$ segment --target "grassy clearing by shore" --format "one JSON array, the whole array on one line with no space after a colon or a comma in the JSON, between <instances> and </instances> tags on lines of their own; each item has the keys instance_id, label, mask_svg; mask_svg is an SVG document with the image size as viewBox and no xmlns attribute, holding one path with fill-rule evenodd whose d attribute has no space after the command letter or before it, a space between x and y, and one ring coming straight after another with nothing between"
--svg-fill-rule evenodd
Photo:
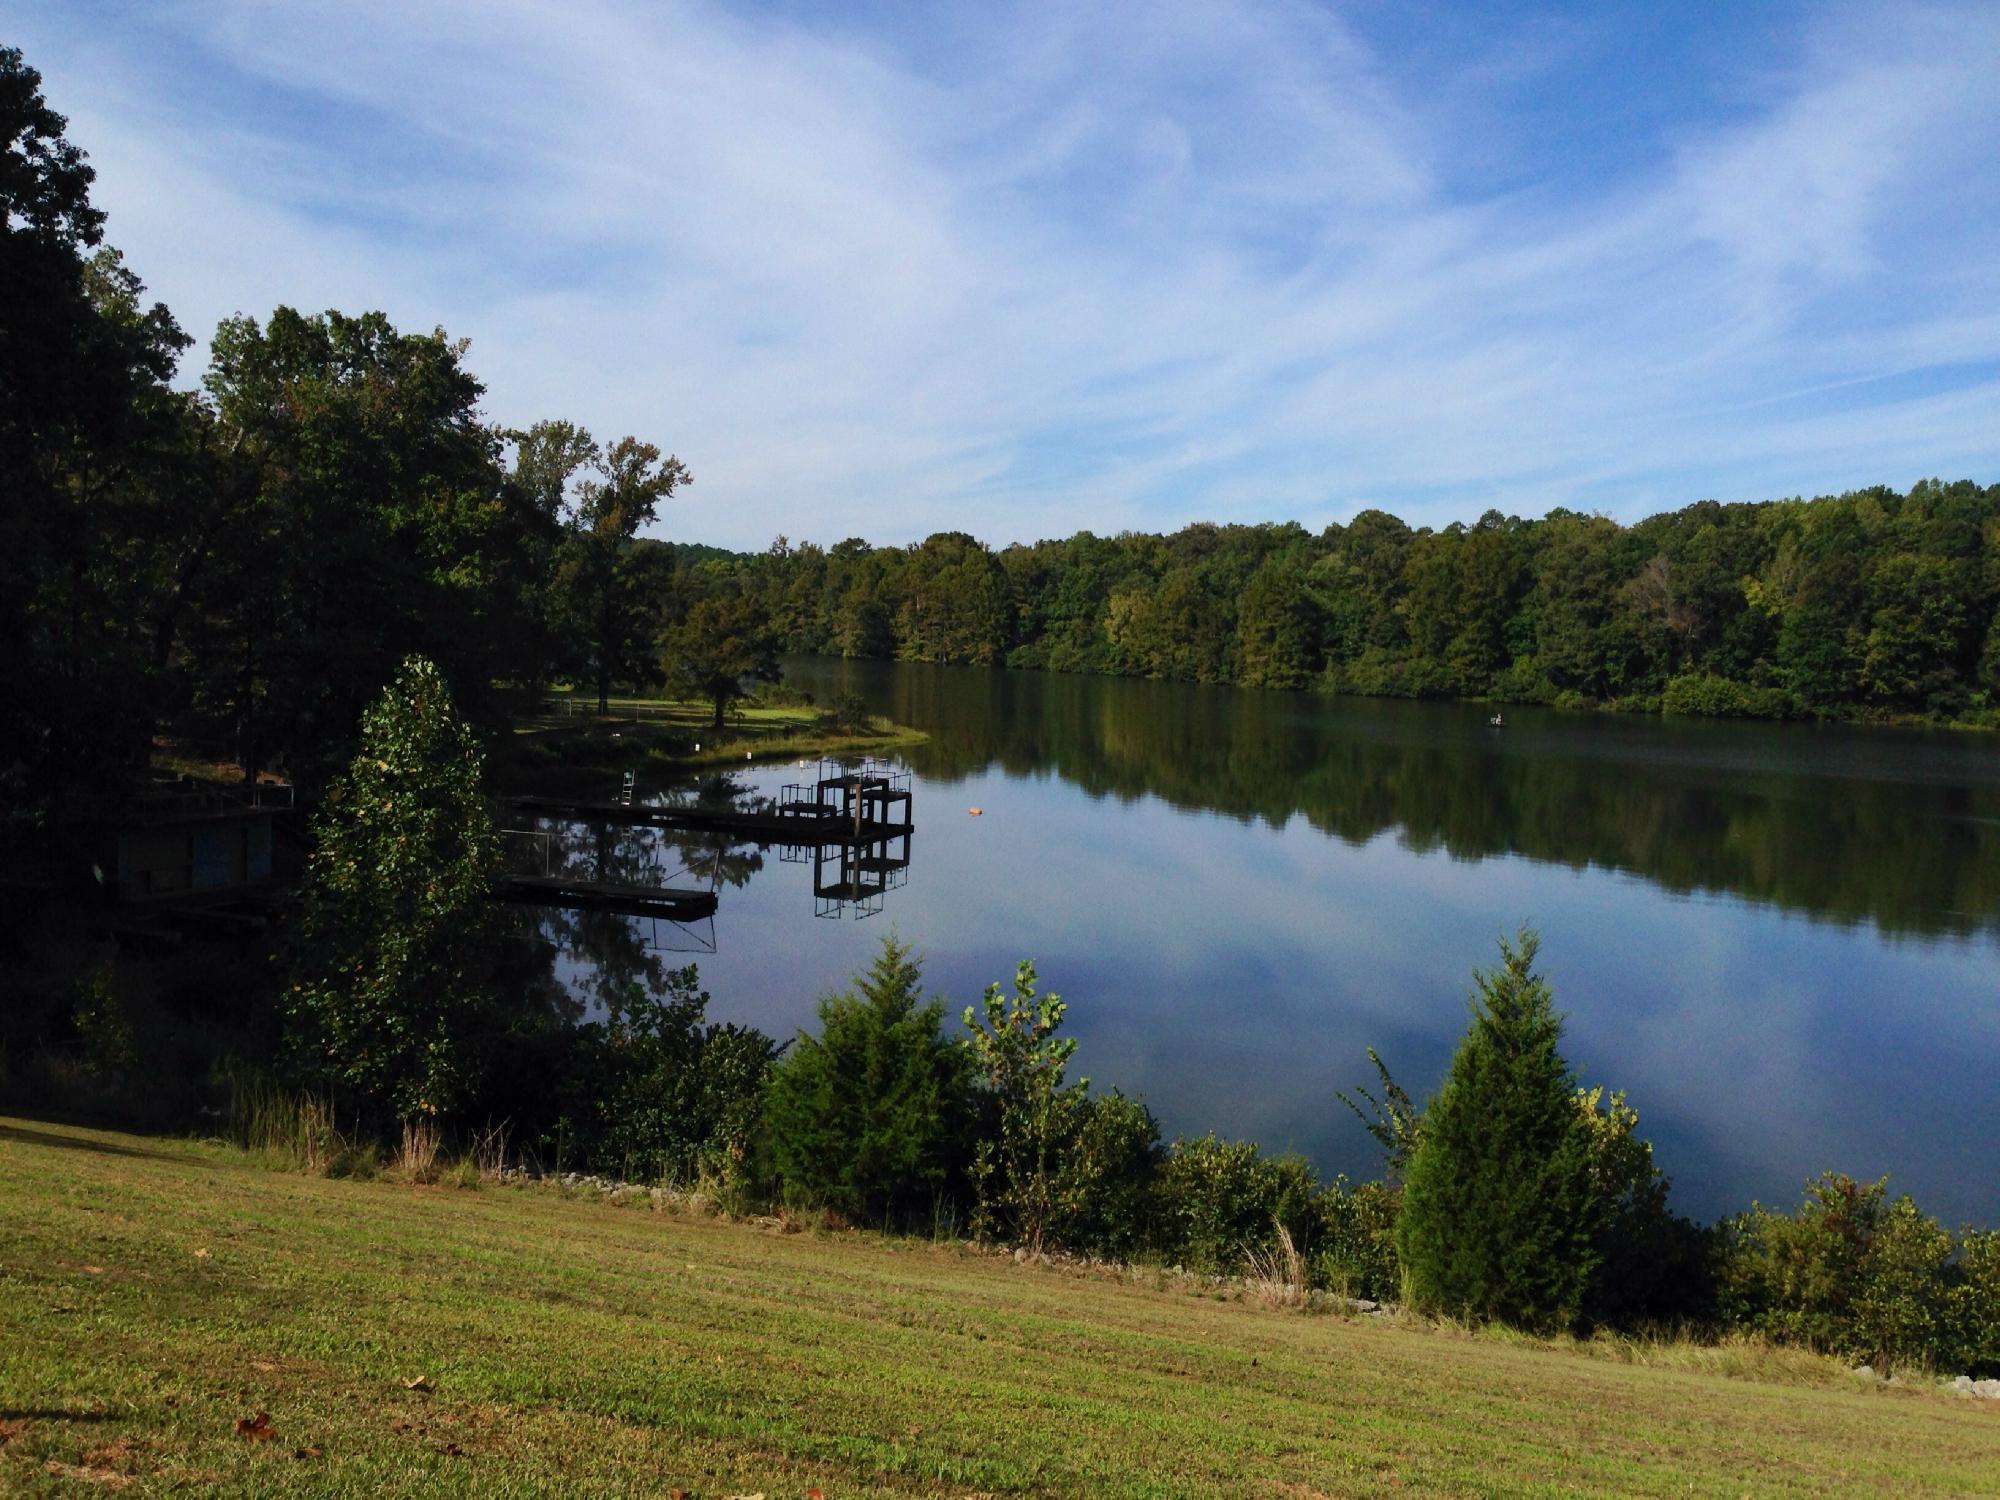
<instances>
[{"instance_id":1,"label":"grassy clearing by shore","mask_svg":"<svg viewBox=\"0 0 2000 1500\"><path fill-rule=\"evenodd\" d=\"M711 703L623 696L609 701L607 717L597 717L595 696L578 692L551 700L574 704L574 712L546 712L518 725L511 769L515 775L542 777L598 768L607 757L635 764L628 768L683 769L741 764L745 759L768 760L810 756L877 756L923 744L928 734L876 716L849 729L833 729L821 711L809 705L738 704L731 707L721 732L713 730Z\"/></svg>"},{"instance_id":2,"label":"grassy clearing by shore","mask_svg":"<svg viewBox=\"0 0 2000 1500\"><path fill-rule=\"evenodd\" d=\"M0 1121L0 1493L54 1494L125 1485L153 1492L804 1495L1341 1495L1385 1493L1990 1493L2000 1486L2000 1410L1928 1393L1862 1385L1827 1363L1780 1368L1793 1384L1589 1357L1543 1344L1285 1311L1156 1275L1025 1266L955 1246L806 1233L574 1198L546 1187L458 1189L322 1179L272 1170L238 1149L21 1121Z\"/></svg>"}]
</instances>

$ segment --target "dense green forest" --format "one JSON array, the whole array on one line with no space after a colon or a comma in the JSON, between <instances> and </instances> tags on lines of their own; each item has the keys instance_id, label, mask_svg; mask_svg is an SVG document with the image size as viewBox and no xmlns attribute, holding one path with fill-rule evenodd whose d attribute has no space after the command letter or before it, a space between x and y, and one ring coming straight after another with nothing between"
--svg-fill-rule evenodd
<instances>
[{"instance_id":1,"label":"dense green forest","mask_svg":"<svg viewBox=\"0 0 2000 1500\"><path fill-rule=\"evenodd\" d=\"M1923 481L1904 494L1880 487L1835 497L1750 504L1699 503L1631 525L1557 509L1537 522L1490 511L1473 524L1417 530L1376 509L1314 535L1298 525L1189 526L1171 535L1089 533L995 551L962 532L935 535L910 548L776 543L766 555L734 566L766 602L788 650L994 665L1405 697L1468 697L1721 715L1955 719L1988 717L2000 692L2000 486Z\"/></svg>"},{"instance_id":2,"label":"dense green forest","mask_svg":"<svg viewBox=\"0 0 2000 1500\"><path fill-rule=\"evenodd\" d=\"M93 172L18 49L0 49L0 664L0 831L31 839L113 817L165 741L190 758L287 775L310 801L353 750L363 709L412 653L438 663L474 725L490 734L555 676L608 689L685 674L690 689L756 675L771 653L760 620L702 598L732 589L727 575L678 569L673 548L640 536L693 478L680 461L634 435L602 444L575 423L551 419L516 432L489 422L464 343L439 330L402 332L379 312L233 316L216 328L199 388L179 382L190 338L105 239L105 215L90 200ZM672 631L681 647L669 663L661 644Z\"/></svg>"}]
</instances>

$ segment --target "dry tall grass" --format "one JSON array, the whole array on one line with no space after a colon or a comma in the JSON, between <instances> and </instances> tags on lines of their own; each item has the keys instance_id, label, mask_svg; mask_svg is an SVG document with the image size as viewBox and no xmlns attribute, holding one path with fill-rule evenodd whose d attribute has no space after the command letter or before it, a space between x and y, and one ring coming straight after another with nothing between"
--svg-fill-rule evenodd
<instances>
[{"instance_id":1,"label":"dry tall grass","mask_svg":"<svg viewBox=\"0 0 2000 1500\"><path fill-rule=\"evenodd\" d=\"M311 1093L293 1094L262 1075L245 1075L232 1080L231 1134L238 1144L283 1166L315 1176L351 1175L372 1165L372 1154L340 1131L331 1101Z\"/></svg>"},{"instance_id":2,"label":"dry tall grass","mask_svg":"<svg viewBox=\"0 0 2000 1500\"><path fill-rule=\"evenodd\" d=\"M509 1134L509 1121L496 1124L474 1138L470 1158L478 1180L485 1182L498 1182L504 1180L508 1167L507 1153Z\"/></svg>"},{"instance_id":3,"label":"dry tall grass","mask_svg":"<svg viewBox=\"0 0 2000 1500\"><path fill-rule=\"evenodd\" d=\"M1252 1248L1246 1258L1245 1288L1251 1293L1272 1306L1297 1307L1305 1305L1308 1299L1304 1260L1286 1226L1274 1219L1275 1241L1267 1248Z\"/></svg>"},{"instance_id":4,"label":"dry tall grass","mask_svg":"<svg viewBox=\"0 0 2000 1500\"><path fill-rule=\"evenodd\" d=\"M441 1133L436 1123L430 1120L414 1119L404 1121L400 1147L393 1164L396 1173L407 1180L419 1183L434 1183L438 1180Z\"/></svg>"}]
</instances>

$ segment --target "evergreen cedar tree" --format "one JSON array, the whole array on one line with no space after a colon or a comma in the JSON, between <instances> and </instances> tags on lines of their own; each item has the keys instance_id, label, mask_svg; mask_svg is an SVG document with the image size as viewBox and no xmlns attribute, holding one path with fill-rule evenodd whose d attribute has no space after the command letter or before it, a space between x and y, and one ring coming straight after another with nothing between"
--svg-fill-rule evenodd
<instances>
[{"instance_id":1,"label":"evergreen cedar tree","mask_svg":"<svg viewBox=\"0 0 2000 1500\"><path fill-rule=\"evenodd\" d=\"M363 718L360 752L330 790L316 823L316 847L308 868L292 985L285 998L294 1071L307 1083L323 1086L377 1122L448 1113L477 1084L479 1046L496 1032L507 946L498 941L499 908L489 897L499 855L497 835L482 790L482 756L436 664L413 656Z\"/></svg>"},{"instance_id":2,"label":"evergreen cedar tree","mask_svg":"<svg viewBox=\"0 0 2000 1500\"><path fill-rule=\"evenodd\" d=\"M1546 982L1532 971L1539 940L1525 929L1512 944L1503 940L1500 967L1476 974L1471 1023L1452 1060L1444 1085L1426 1109L1406 1179L1398 1239L1410 1302L1426 1311L1535 1329L1569 1325L1582 1315L1598 1260L1597 1234L1604 1208L1595 1180L1592 1134L1577 1101L1574 1078L1558 1049L1562 1028Z\"/></svg>"},{"instance_id":3,"label":"evergreen cedar tree","mask_svg":"<svg viewBox=\"0 0 2000 1500\"><path fill-rule=\"evenodd\" d=\"M967 1050L942 1036L943 1002L921 1003L921 964L907 945L891 937L852 991L828 995L819 1003L820 1035L801 1034L772 1072L765 1101L773 1169L793 1202L830 1207L860 1223L900 1222L928 1211L959 1170L958 1143L964 1138L970 1081Z\"/></svg>"}]
</instances>

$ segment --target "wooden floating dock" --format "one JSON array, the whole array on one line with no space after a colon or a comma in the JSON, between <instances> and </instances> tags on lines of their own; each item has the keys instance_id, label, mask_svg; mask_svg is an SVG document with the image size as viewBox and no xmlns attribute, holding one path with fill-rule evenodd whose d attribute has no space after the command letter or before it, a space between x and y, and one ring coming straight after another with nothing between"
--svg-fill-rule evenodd
<instances>
[{"instance_id":1,"label":"wooden floating dock","mask_svg":"<svg viewBox=\"0 0 2000 1500\"><path fill-rule=\"evenodd\" d=\"M656 917L689 922L714 915L719 901L713 890L668 888L605 882L559 876L511 874L499 878L495 892L502 900L577 910L598 910L634 916Z\"/></svg>"},{"instance_id":2,"label":"wooden floating dock","mask_svg":"<svg viewBox=\"0 0 2000 1500\"><path fill-rule=\"evenodd\" d=\"M870 844L909 834L913 827L909 821L893 822L823 811L820 803L791 803L783 811L749 812L731 808L670 806L587 801L532 795L509 798L504 805L512 812L540 817L703 831L732 836L743 841L783 845Z\"/></svg>"}]
</instances>

